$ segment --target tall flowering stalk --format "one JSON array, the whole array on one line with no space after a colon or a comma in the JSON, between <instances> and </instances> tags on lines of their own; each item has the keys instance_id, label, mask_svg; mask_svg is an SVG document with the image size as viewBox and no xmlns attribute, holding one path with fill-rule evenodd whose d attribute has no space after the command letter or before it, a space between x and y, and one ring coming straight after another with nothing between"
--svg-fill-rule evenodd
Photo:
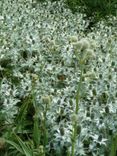
<instances>
[{"instance_id":1,"label":"tall flowering stalk","mask_svg":"<svg viewBox=\"0 0 117 156\"><path fill-rule=\"evenodd\" d=\"M73 131L72 136L72 141L71 156L74 156L75 154L75 147L77 135L78 124L77 126L78 119L77 117L78 115L79 106L80 98L80 93L82 86L83 75L83 71L86 65L86 61L92 57L93 56L94 56L92 49L90 49L91 47L89 41L85 39L83 39L79 41L75 40L73 40L73 47L77 60L79 64L80 74L80 79L77 87L76 98L76 105L75 110L72 116Z\"/></svg>"}]
</instances>

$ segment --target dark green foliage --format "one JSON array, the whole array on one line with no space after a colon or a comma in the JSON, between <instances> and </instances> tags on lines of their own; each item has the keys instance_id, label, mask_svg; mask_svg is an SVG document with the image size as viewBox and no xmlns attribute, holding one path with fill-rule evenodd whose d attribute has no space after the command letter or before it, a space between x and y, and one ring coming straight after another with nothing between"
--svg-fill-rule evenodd
<instances>
[{"instance_id":1,"label":"dark green foliage","mask_svg":"<svg viewBox=\"0 0 117 156\"><path fill-rule=\"evenodd\" d=\"M5 116L6 114L1 111L4 109L3 100L1 94L0 95L0 138L2 136L3 132L4 131L6 127L5 126Z\"/></svg>"},{"instance_id":2,"label":"dark green foliage","mask_svg":"<svg viewBox=\"0 0 117 156\"><path fill-rule=\"evenodd\" d=\"M70 0L66 0L66 3L72 11L74 14L77 10L77 6L81 5L80 4L79 2L81 1L77 0L72 0L74 1Z\"/></svg>"},{"instance_id":3,"label":"dark green foliage","mask_svg":"<svg viewBox=\"0 0 117 156\"><path fill-rule=\"evenodd\" d=\"M66 0L66 2L73 11L77 11L77 6L82 6L85 8L81 11L84 11L87 15L88 16L96 16L105 17L107 15L111 15L109 14L116 15L117 4L116 0L102 0L104 1L100 0Z\"/></svg>"},{"instance_id":4,"label":"dark green foliage","mask_svg":"<svg viewBox=\"0 0 117 156\"><path fill-rule=\"evenodd\" d=\"M96 23L102 19L104 19L108 17L109 15L113 15L116 16L117 14L117 1L115 0L65 0L66 7L70 8L73 14L74 13L78 11L82 12L86 14L86 19L90 20L90 22L87 28L88 30L96 24L94 23ZM38 0L36 1L44 2L44 0ZM51 0L53 2L58 1L60 0ZM80 9L78 8L81 7Z\"/></svg>"},{"instance_id":5,"label":"dark green foliage","mask_svg":"<svg viewBox=\"0 0 117 156\"><path fill-rule=\"evenodd\" d=\"M87 31L91 29L95 24L96 23L102 19L106 19L109 15L114 15L115 17L117 13L116 9L117 11L117 1L115 0L66 0L66 3L72 11L74 13L78 11L79 10L78 7L81 6L82 6L82 10L81 8L80 11L86 14L86 19L90 20L89 24L86 30Z\"/></svg>"}]
</instances>

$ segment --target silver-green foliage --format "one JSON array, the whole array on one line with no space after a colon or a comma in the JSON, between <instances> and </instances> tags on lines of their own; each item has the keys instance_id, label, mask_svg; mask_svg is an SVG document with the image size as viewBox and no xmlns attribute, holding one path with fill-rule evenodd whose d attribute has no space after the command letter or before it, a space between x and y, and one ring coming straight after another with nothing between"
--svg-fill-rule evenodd
<instances>
[{"instance_id":1,"label":"silver-green foliage","mask_svg":"<svg viewBox=\"0 0 117 156\"><path fill-rule=\"evenodd\" d=\"M93 49L94 56L91 60L87 60L85 69L83 69L82 87L80 91L80 100L77 125L81 128L75 147L75 155L87 155L91 153L94 155L104 155L105 152L109 153L107 146L111 144L112 134L116 133L117 125L117 115L116 117L117 109L117 42L116 23L116 17L111 17L109 20L111 26L106 25L107 22L103 22L98 23L91 33L86 36L83 31L87 24L83 19L84 15L78 13L74 16L69 9L61 9L65 6L60 2L53 2L55 3L46 2L42 4L37 4L36 1L28 0L7 0L3 1L0 1L0 75L0 100L4 108L1 113L6 113L6 123L12 123L14 116L18 111L17 105L22 103L23 99L27 98L30 94L33 88L33 80L36 83L34 91L36 104L38 105L40 109L38 119L43 120L46 106L43 101L45 97L50 97L51 103L46 113L46 127L48 130L48 143L46 146L46 151L56 155L65 155L67 150L71 150L72 119L72 115L75 110L75 106L76 104L75 99L77 88L77 83L79 82L80 68L79 63L74 52L74 48L72 43L75 39L79 41L83 38L87 39ZM82 50L78 46L80 53Z\"/></svg>"}]
</instances>

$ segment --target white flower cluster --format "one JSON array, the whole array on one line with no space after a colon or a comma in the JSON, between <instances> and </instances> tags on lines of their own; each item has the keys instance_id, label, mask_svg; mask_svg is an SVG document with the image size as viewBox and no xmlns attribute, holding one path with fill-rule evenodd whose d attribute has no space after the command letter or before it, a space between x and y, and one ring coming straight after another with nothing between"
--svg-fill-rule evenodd
<instances>
[{"instance_id":1,"label":"white flower cluster","mask_svg":"<svg viewBox=\"0 0 117 156\"><path fill-rule=\"evenodd\" d=\"M77 57L77 59L81 59L79 60L83 59L82 60L81 62L83 63L87 60L91 59L95 59L95 54L94 49L96 48L96 44L95 41L87 39L88 38L83 38L78 41L78 38L75 36L71 36L70 40L73 47L73 49Z\"/></svg>"}]
</instances>

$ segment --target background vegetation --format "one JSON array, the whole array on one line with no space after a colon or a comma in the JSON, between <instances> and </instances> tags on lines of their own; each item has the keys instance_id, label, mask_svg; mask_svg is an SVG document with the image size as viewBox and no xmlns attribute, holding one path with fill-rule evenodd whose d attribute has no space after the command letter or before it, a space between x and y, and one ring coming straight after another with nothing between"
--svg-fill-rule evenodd
<instances>
[{"instance_id":1,"label":"background vegetation","mask_svg":"<svg viewBox=\"0 0 117 156\"><path fill-rule=\"evenodd\" d=\"M107 19L108 17L108 16L112 15L116 16L117 14L117 4L116 0L102 0L104 1L100 0L64 0L65 7L67 7L71 9L72 13L75 13L80 11L82 13L86 14L85 20L90 20L90 24L88 25L87 29L89 29L102 19ZM59 1L61 0L51 0L52 2ZM42 2L41 0L37 0L38 2Z\"/></svg>"},{"instance_id":2,"label":"background vegetation","mask_svg":"<svg viewBox=\"0 0 117 156\"><path fill-rule=\"evenodd\" d=\"M117 16L111 16L110 11L108 13L108 20L96 20L95 26L90 28L90 32L86 30L90 23L90 14L81 13L81 11L89 12L90 8L94 6L93 1L83 4L81 3L86 1L79 1L82 7L78 6L75 14L61 1L53 1L55 2L46 1L42 3L32 0L2 0L0 3L0 85L0 155L7 156L80 156L116 156L117 146L117 35L116 30L117 20ZM77 1L72 1L73 5L69 0L70 7L76 9ZM101 12L97 15L98 10L95 10L96 17L102 17ZM112 1L112 8L116 7L115 1ZM107 7L103 3L101 6Z\"/></svg>"}]
</instances>

